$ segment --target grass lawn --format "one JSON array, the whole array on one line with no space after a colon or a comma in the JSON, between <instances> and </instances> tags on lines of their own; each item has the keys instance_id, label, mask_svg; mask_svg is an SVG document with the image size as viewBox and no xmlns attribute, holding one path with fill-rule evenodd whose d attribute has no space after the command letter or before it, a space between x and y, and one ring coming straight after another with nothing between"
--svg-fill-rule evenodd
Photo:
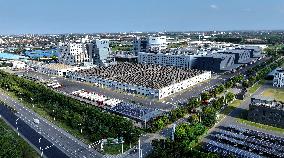
<instances>
[{"instance_id":1,"label":"grass lawn","mask_svg":"<svg viewBox=\"0 0 284 158\"><path fill-rule=\"evenodd\" d=\"M251 126L262 129L269 131L272 131L277 132L282 134L284 133L284 129L271 126L258 123L250 121L243 119L239 119L236 121L242 124L246 124L245 125Z\"/></svg>"},{"instance_id":2,"label":"grass lawn","mask_svg":"<svg viewBox=\"0 0 284 158\"><path fill-rule=\"evenodd\" d=\"M110 144L106 144L105 146L104 144L103 150L104 148L104 153L111 154L109 155L114 155L121 154L122 146L121 144L112 144L114 145ZM123 144L123 150L124 152L130 149L130 144ZM133 145L132 146L133 148Z\"/></svg>"},{"instance_id":3,"label":"grass lawn","mask_svg":"<svg viewBox=\"0 0 284 158\"><path fill-rule=\"evenodd\" d=\"M279 101L283 101L284 103L284 89L282 88L283 89L279 88L269 88L265 90L262 94L262 96L275 98L275 100Z\"/></svg>"},{"instance_id":4,"label":"grass lawn","mask_svg":"<svg viewBox=\"0 0 284 158\"><path fill-rule=\"evenodd\" d=\"M227 115L232 111L238 107L243 101L238 99L235 100L231 103L228 105L229 106L225 108L221 113Z\"/></svg>"},{"instance_id":5,"label":"grass lawn","mask_svg":"<svg viewBox=\"0 0 284 158\"><path fill-rule=\"evenodd\" d=\"M248 91L249 91L250 95L251 94L255 93L257 89L261 87L265 82L265 80L262 80L260 81L252 86L253 87L250 87Z\"/></svg>"}]
</instances>

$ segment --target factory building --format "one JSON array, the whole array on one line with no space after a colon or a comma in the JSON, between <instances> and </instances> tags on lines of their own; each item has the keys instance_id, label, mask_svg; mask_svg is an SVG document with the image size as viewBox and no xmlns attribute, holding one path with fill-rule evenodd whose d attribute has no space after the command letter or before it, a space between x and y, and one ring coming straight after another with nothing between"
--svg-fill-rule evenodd
<instances>
[{"instance_id":1,"label":"factory building","mask_svg":"<svg viewBox=\"0 0 284 158\"><path fill-rule=\"evenodd\" d=\"M168 96L195 85L201 82L211 78L211 72L207 71L203 71L190 69L185 69L174 67L166 67L155 65L132 64L130 63L118 63L118 64L105 67L96 67L89 69L72 72L68 72L66 75L75 80L84 81L96 84L101 86L120 90L129 93L137 94L142 95L147 97L160 99Z\"/></svg>"}]
</instances>

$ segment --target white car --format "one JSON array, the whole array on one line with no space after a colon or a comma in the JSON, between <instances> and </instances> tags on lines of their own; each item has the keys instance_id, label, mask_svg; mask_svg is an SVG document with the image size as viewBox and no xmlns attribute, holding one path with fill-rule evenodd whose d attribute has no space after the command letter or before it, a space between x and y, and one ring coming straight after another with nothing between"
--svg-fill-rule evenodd
<instances>
[{"instance_id":1,"label":"white car","mask_svg":"<svg viewBox=\"0 0 284 158\"><path fill-rule=\"evenodd\" d=\"M33 119L33 120L35 124L39 124L39 119Z\"/></svg>"}]
</instances>

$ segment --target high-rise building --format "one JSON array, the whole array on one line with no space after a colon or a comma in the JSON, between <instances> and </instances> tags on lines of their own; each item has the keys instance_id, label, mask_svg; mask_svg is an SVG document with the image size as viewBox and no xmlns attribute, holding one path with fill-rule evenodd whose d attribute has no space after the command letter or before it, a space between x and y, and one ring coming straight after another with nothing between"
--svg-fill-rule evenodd
<instances>
[{"instance_id":1,"label":"high-rise building","mask_svg":"<svg viewBox=\"0 0 284 158\"><path fill-rule=\"evenodd\" d=\"M87 41L83 42L83 41L79 42L61 43L58 44L59 58L59 62L64 64L71 65L90 65L94 64L99 65L103 65L108 62L107 60L110 54L109 40L103 39L97 39L87 43Z\"/></svg>"},{"instance_id":2,"label":"high-rise building","mask_svg":"<svg viewBox=\"0 0 284 158\"><path fill-rule=\"evenodd\" d=\"M58 58L60 63L66 64L69 65L81 65L85 63L90 63L90 57L87 52L86 48L86 44L81 42L72 42L68 43L59 43L58 46L59 56Z\"/></svg>"},{"instance_id":3,"label":"high-rise building","mask_svg":"<svg viewBox=\"0 0 284 158\"><path fill-rule=\"evenodd\" d=\"M135 55L137 56L139 52L148 52L147 49L148 42L147 38L135 37L133 43L133 49L134 55Z\"/></svg>"},{"instance_id":4,"label":"high-rise building","mask_svg":"<svg viewBox=\"0 0 284 158\"><path fill-rule=\"evenodd\" d=\"M109 40L105 39L97 39L88 44L88 53L91 57L92 59L90 60L94 63L93 64L102 66L106 64L108 61L110 54L111 48L110 50L109 44Z\"/></svg>"}]
</instances>

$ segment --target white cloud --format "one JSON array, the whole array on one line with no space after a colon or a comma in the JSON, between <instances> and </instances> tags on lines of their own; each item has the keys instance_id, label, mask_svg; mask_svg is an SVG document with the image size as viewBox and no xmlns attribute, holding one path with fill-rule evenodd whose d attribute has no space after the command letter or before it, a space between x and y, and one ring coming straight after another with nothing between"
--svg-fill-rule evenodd
<instances>
[{"instance_id":1,"label":"white cloud","mask_svg":"<svg viewBox=\"0 0 284 158\"><path fill-rule=\"evenodd\" d=\"M218 9L218 6L214 4L212 4L211 3L210 8L214 9Z\"/></svg>"}]
</instances>

